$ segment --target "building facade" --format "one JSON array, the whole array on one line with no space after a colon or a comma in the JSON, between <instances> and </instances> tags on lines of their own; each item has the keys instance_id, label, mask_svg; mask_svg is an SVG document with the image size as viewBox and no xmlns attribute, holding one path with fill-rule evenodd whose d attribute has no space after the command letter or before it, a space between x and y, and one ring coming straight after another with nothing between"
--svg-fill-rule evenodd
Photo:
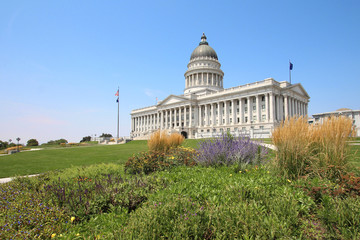
<instances>
[{"instance_id":1,"label":"building facade","mask_svg":"<svg viewBox=\"0 0 360 240\"><path fill-rule=\"evenodd\" d=\"M355 133L358 138L360 135L360 110L354 110L346 108L342 108L332 112L327 112L323 113L313 114L313 118L308 121L310 122L308 123L318 125L316 124L321 124L323 123L325 119L329 118L331 116L345 116L351 119L352 119L354 128L355 128Z\"/></svg>"},{"instance_id":2,"label":"building facade","mask_svg":"<svg viewBox=\"0 0 360 240\"><path fill-rule=\"evenodd\" d=\"M260 81L226 89L223 88L224 75L215 50L209 46L205 34L202 35L201 41L192 53L185 74L185 84L184 95L170 95L153 106L132 110L131 115L131 137L135 139L145 139L158 129L170 132L179 132L187 138L202 138L215 136L228 131L235 135L249 135L253 137L270 137L273 129L286 118L297 115L307 115L309 96L301 84L291 84L287 81L279 82L271 78Z\"/></svg>"}]
</instances>

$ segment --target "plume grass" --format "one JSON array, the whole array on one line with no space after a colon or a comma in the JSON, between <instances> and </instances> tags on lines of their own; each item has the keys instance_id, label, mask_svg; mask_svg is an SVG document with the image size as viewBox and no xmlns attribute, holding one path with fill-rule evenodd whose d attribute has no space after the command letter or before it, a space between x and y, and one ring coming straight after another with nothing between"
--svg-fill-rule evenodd
<instances>
[{"instance_id":1,"label":"plume grass","mask_svg":"<svg viewBox=\"0 0 360 240\"><path fill-rule=\"evenodd\" d=\"M150 136L150 138L147 143L150 151L155 151L166 152L171 148L177 147L177 146L181 145L184 140L184 138L181 134L177 133L172 133L170 136L166 131L162 131L158 130Z\"/></svg>"},{"instance_id":2,"label":"plume grass","mask_svg":"<svg viewBox=\"0 0 360 240\"><path fill-rule=\"evenodd\" d=\"M343 170L347 165L351 155L349 147L347 143L350 137L354 135L354 129L352 125L352 120L343 116L331 116L321 124L315 125L309 125L306 117L292 118L288 119L282 123L279 127L275 129L272 135L272 140L277 149L276 156L274 162L275 167L287 178L296 178L311 174L315 174L326 177L340 176L333 171Z\"/></svg>"}]
</instances>

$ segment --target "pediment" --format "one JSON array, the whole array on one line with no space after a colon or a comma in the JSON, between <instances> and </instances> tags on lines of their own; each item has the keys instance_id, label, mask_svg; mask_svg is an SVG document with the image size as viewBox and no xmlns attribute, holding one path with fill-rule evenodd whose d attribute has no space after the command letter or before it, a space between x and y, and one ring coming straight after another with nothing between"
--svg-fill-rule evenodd
<instances>
[{"instance_id":1,"label":"pediment","mask_svg":"<svg viewBox=\"0 0 360 240\"><path fill-rule=\"evenodd\" d=\"M308 98L310 98L310 97L306 91L305 90L300 83L296 84L295 84L289 87L289 89L290 89L295 92L298 93L298 94Z\"/></svg>"},{"instance_id":2,"label":"pediment","mask_svg":"<svg viewBox=\"0 0 360 240\"><path fill-rule=\"evenodd\" d=\"M171 104L183 102L189 100L188 98L180 96L173 95L169 95L169 96L159 103L158 106L168 105Z\"/></svg>"}]
</instances>

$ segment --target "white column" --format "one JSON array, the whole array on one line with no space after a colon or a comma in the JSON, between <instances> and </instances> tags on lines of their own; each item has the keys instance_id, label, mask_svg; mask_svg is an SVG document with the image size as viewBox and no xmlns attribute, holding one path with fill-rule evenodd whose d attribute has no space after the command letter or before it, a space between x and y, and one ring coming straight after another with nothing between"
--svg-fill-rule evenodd
<instances>
[{"instance_id":1,"label":"white column","mask_svg":"<svg viewBox=\"0 0 360 240\"><path fill-rule=\"evenodd\" d=\"M280 121L280 95L277 95L276 97L277 99L276 106L277 110L276 108L277 112L276 110L277 121Z\"/></svg>"},{"instance_id":2,"label":"white column","mask_svg":"<svg viewBox=\"0 0 360 240\"><path fill-rule=\"evenodd\" d=\"M274 120L274 97L273 93L270 93L270 105L269 110L270 108L270 122L273 122Z\"/></svg>"},{"instance_id":3,"label":"white column","mask_svg":"<svg viewBox=\"0 0 360 240\"><path fill-rule=\"evenodd\" d=\"M187 108L185 104L184 109L184 127L185 127L189 126L187 124Z\"/></svg>"},{"instance_id":4,"label":"white column","mask_svg":"<svg viewBox=\"0 0 360 240\"><path fill-rule=\"evenodd\" d=\"M195 127L199 127L200 126L199 123L200 125L199 118L199 107L200 107L198 104L196 107L195 105L194 113L195 117L194 115L195 120L194 118L195 126Z\"/></svg>"},{"instance_id":5,"label":"white column","mask_svg":"<svg viewBox=\"0 0 360 240\"><path fill-rule=\"evenodd\" d=\"M180 126L179 121L180 123L179 111L176 107L175 109L175 127L177 127L179 123Z\"/></svg>"},{"instance_id":6,"label":"white column","mask_svg":"<svg viewBox=\"0 0 360 240\"><path fill-rule=\"evenodd\" d=\"M280 95L279 97L280 101L280 111L279 109L280 115L280 119L278 120L283 121L284 117L284 105L283 96Z\"/></svg>"},{"instance_id":7,"label":"white column","mask_svg":"<svg viewBox=\"0 0 360 240\"><path fill-rule=\"evenodd\" d=\"M226 100L224 104L225 108L224 110L225 120L225 125L228 125L229 123L229 102L227 101Z\"/></svg>"},{"instance_id":8,"label":"white column","mask_svg":"<svg viewBox=\"0 0 360 240\"><path fill-rule=\"evenodd\" d=\"M189 109L189 126L191 129L192 125L192 107L190 104Z\"/></svg>"},{"instance_id":9,"label":"white column","mask_svg":"<svg viewBox=\"0 0 360 240\"><path fill-rule=\"evenodd\" d=\"M284 95L284 105L285 115L285 119L287 119L289 114L288 107L288 96L286 95Z\"/></svg>"},{"instance_id":10,"label":"white column","mask_svg":"<svg viewBox=\"0 0 360 240\"><path fill-rule=\"evenodd\" d=\"M199 122L198 126L201 127L203 124L203 120L202 109L202 105L199 105L199 114L198 121L199 119L198 123Z\"/></svg>"},{"instance_id":11,"label":"white column","mask_svg":"<svg viewBox=\"0 0 360 240\"><path fill-rule=\"evenodd\" d=\"M170 125L169 129L172 129L173 120L172 119L173 114L172 113L173 109L170 109Z\"/></svg>"},{"instance_id":12,"label":"white column","mask_svg":"<svg viewBox=\"0 0 360 240\"><path fill-rule=\"evenodd\" d=\"M204 112L205 116L204 119L205 121L204 126L208 126L209 119L208 114L208 106L206 103L204 106Z\"/></svg>"},{"instance_id":13,"label":"white column","mask_svg":"<svg viewBox=\"0 0 360 240\"><path fill-rule=\"evenodd\" d=\"M250 124L251 122L251 110L252 112L251 107L251 99L248 95L247 100L247 111L248 109L247 114L247 124Z\"/></svg>"},{"instance_id":14,"label":"white column","mask_svg":"<svg viewBox=\"0 0 360 240\"><path fill-rule=\"evenodd\" d=\"M216 121L215 112L215 103L212 103L211 106L211 112L212 110L211 119L212 117L211 125L212 127L215 126Z\"/></svg>"},{"instance_id":15,"label":"white column","mask_svg":"<svg viewBox=\"0 0 360 240\"><path fill-rule=\"evenodd\" d=\"M269 122L269 96L267 92L265 95L265 117L267 122Z\"/></svg>"},{"instance_id":16,"label":"white column","mask_svg":"<svg viewBox=\"0 0 360 240\"><path fill-rule=\"evenodd\" d=\"M220 102L218 102L218 124L219 126L222 125L222 103Z\"/></svg>"},{"instance_id":17,"label":"white column","mask_svg":"<svg viewBox=\"0 0 360 240\"><path fill-rule=\"evenodd\" d=\"M261 121L261 108L259 99L259 95L256 95L256 109L257 115L256 113L257 117L257 123L260 123Z\"/></svg>"},{"instance_id":18,"label":"white column","mask_svg":"<svg viewBox=\"0 0 360 240\"><path fill-rule=\"evenodd\" d=\"M235 125L237 120L236 116L236 112L235 103L236 103L234 99L232 101L231 99L232 107L232 125Z\"/></svg>"},{"instance_id":19,"label":"white column","mask_svg":"<svg viewBox=\"0 0 360 240\"><path fill-rule=\"evenodd\" d=\"M243 105L243 101L240 97L239 100L239 124L242 124L243 122L243 108L244 110Z\"/></svg>"}]
</instances>

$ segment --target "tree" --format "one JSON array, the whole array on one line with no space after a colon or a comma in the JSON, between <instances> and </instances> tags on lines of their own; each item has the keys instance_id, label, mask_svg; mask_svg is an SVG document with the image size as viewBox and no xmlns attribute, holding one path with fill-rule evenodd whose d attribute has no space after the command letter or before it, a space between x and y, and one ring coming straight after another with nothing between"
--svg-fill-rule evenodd
<instances>
[{"instance_id":1,"label":"tree","mask_svg":"<svg viewBox=\"0 0 360 240\"><path fill-rule=\"evenodd\" d=\"M4 142L0 140L0 149L4 149L8 148L8 144L9 146L8 142L4 141Z\"/></svg>"},{"instance_id":2,"label":"tree","mask_svg":"<svg viewBox=\"0 0 360 240\"><path fill-rule=\"evenodd\" d=\"M100 137L113 137L111 134L103 133L102 134Z\"/></svg>"},{"instance_id":3,"label":"tree","mask_svg":"<svg viewBox=\"0 0 360 240\"><path fill-rule=\"evenodd\" d=\"M57 139L59 140L54 140L56 141L52 140L48 141L47 145L60 145L62 143L67 143L69 142L65 139Z\"/></svg>"},{"instance_id":4,"label":"tree","mask_svg":"<svg viewBox=\"0 0 360 240\"><path fill-rule=\"evenodd\" d=\"M39 144L37 140L35 139L31 139L27 141L27 146L38 146Z\"/></svg>"},{"instance_id":5,"label":"tree","mask_svg":"<svg viewBox=\"0 0 360 240\"><path fill-rule=\"evenodd\" d=\"M83 139L79 142L81 143L82 142L86 142L91 141L91 136L85 136L87 137L83 137Z\"/></svg>"}]
</instances>

